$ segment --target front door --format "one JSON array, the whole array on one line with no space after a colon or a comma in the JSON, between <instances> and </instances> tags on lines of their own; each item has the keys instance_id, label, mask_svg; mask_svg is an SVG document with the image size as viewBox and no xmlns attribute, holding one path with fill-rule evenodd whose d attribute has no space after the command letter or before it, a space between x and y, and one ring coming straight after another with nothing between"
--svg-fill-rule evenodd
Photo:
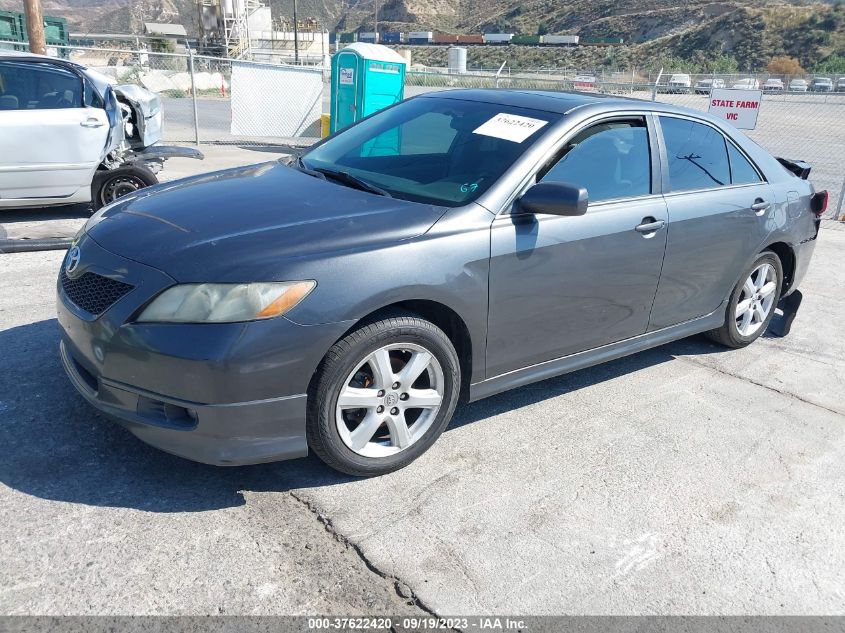
<instances>
[{"instance_id":1,"label":"front door","mask_svg":"<svg viewBox=\"0 0 845 633\"><path fill-rule=\"evenodd\" d=\"M500 215L492 224L487 378L645 333L661 270L667 234L667 211L650 166L657 162L645 117L596 123L575 135L538 175L538 180L562 181L587 187L590 203L586 214L577 218L546 215Z\"/></svg>"},{"instance_id":2,"label":"front door","mask_svg":"<svg viewBox=\"0 0 845 633\"><path fill-rule=\"evenodd\" d=\"M334 97L335 101L334 115L336 119L332 126L333 131L337 131L352 124L360 118L357 107L358 83L361 79L358 72L358 56L350 52L346 53L340 52L337 59L337 67L336 88Z\"/></svg>"},{"instance_id":3,"label":"front door","mask_svg":"<svg viewBox=\"0 0 845 633\"><path fill-rule=\"evenodd\" d=\"M0 61L0 199L62 198L71 196L81 188L90 186L94 171L102 160L110 130L107 114L103 108L85 107L83 100L82 79L68 70L54 64L13 61Z\"/></svg>"}]
</instances>

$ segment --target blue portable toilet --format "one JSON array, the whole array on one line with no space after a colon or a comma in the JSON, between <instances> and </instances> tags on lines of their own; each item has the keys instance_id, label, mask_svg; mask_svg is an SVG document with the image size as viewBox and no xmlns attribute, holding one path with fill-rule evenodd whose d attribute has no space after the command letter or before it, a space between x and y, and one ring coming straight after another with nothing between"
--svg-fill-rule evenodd
<instances>
[{"instance_id":1,"label":"blue portable toilet","mask_svg":"<svg viewBox=\"0 0 845 633\"><path fill-rule=\"evenodd\" d=\"M406 67L405 59L390 48L376 44L361 42L356 42L338 51L332 58L331 115L330 129L333 133L377 111L400 101L404 98L404 86Z\"/></svg>"}]
</instances>

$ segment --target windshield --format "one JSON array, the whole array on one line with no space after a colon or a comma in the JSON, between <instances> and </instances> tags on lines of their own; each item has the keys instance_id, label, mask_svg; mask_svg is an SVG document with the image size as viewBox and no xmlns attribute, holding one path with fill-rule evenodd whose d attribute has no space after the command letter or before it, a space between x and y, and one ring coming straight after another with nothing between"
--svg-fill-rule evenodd
<instances>
[{"instance_id":1,"label":"windshield","mask_svg":"<svg viewBox=\"0 0 845 633\"><path fill-rule=\"evenodd\" d=\"M342 172L383 190L396 198L445 206L459 206L474 200L490 187L561 115L546 112L489 103L442 98L419 98L407 101L373 116L331 138L302 157L302 164L306 169Z\"/></svg>"}]
</instances>

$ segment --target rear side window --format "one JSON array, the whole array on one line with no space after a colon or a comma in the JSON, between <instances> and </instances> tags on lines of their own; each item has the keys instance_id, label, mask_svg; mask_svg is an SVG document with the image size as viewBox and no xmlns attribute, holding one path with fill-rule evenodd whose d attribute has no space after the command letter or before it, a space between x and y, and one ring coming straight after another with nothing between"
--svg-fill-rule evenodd
<instances>
[{"instance_id":1,"label":"rear side window","mask_svg":"<svg viewBox=\"0 0 845 633\"><path fill-rule=\"evenodd\" d=\"M721 133L709 126L685 119L661 116L660 120L667 153L670 191L685 191L714 188L731 184L730 166L725 139Z\"/></svg>"},{"instance_id":2,"label":"rear side window","mask_svg":"<svg viewBox=\"0 0 845 633\"><path fill-rule=\"evenodd\" d=\"M586 188L590 202L641 196L651 193L651 172L648 133L643 120L636 119L628 121L615 121L597 124L579 133L568 142L557 161L548 168L546 172L539 174L539 180L549 182L565 182Z\"/></svg>"},{"instance_id":3,"label":"rear side window","mask_svg":"<svg viewBox=\"0 0 845 633\"><path fill-rule=\"evenodd\" d=\"M732 184L750 184L760 182L761 178L749 161L745 157L733 144L728 143L728 151L730 160L731 176L731 180Z\"/></svg>"},{"instance_id":4,"label":"rear side window","mask_svg":"<svg viewBox=\"0 0 845 633\"><path fill-rule=\"evenodd\" d=\"M0 110L7 110L77 108L83 105L81 79L71 72L49 63L10 62L0 62Z\"/></svg>"}]
</instances>

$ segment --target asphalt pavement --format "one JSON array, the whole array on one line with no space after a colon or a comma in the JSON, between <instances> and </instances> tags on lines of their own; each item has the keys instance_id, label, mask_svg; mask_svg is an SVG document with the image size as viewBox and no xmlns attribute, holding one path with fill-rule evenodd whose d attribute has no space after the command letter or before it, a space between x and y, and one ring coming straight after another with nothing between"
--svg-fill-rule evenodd
<instances>
[{"instance_id":1,"label":"asphalt pavement","mask_svg":"<svg viewBox=\"0 0 845 633\"><path fill-rule=\"evenodd\" d=\"M24 239L71 238L91 215L91 204L79 204L54 207L11 209L0 210L0 240L7 239L19 240ZM204 159L174 158L165 162L164 168L157 176L160 182L166 182L202 173L274 160L287 155L288 150L275 146L242 147L235 145L203 145L198 148L204 155Z\"/></svg>"},{"instance_id":2,"label":"asphalt pavement","mask_svg":"<svg viewBox=\"0 0 845 633\"><path fill-rule=\"evenodd\" d=\"M0 255L0 451L0 570L0 614L261 614L366 613L509 614L844 614L845 606L845 346L841 318L845 308L845 225L826 221L804 289L805 300L789 338L766 336L745 350L728 351L697 337L460 407L453 424L425 456L402 471L378 479L357 480L335 474L314 458L230 470L195 464L154 450L93 412L72 389L58 364L54 285L61 252Z\"/></svg>"}]
</instances>

